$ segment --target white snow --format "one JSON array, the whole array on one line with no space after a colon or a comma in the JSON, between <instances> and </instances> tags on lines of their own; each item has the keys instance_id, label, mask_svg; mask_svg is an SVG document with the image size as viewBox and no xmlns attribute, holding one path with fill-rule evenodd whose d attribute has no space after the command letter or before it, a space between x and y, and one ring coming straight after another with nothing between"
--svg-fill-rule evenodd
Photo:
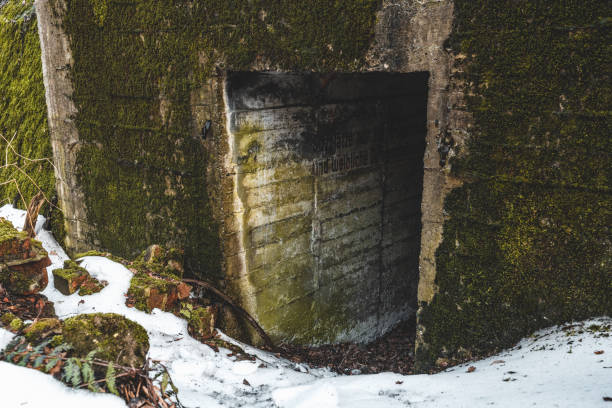
<instances>
[{"instance_id":1,"label":"white snow","mask_svg":"<svg viewBox=\"0 0 612 408\"><path fill-rule=\"evenodd\" d=\"M539 331L534 337L525 339L512 349L487 359L456 367L435 375L402 376L389 373L348 377L342 376L314 381L305 386L274 390L273 398L280 407L315 407L319 408L336 407L364 408L369 407L451 407L455 408L492 406L503 407L609 407L602 397L612 395L612 338L585 330L591 325L612 324L611 318L599 318L579 323L573 331L565 332L556 328ZM391 399L385 406L380 399L385 397ZM470 373L466 372L470 365L477 369ZM603 354L598 355L593 352L604 350Z\"/></svg>"},{"instance_id":2,"label":"white snow","mask_svg":"<svg viewBox=\"0 0 612 408\"><path fill-rule=\"evenodd\" d=\"M93 276L110 282L100 293L84 297L78 295L64 296L53 287L51 270L62 266L68 257L49 232L42 229L44 218L38 217L37 236L49 253L52 263L48 268L50 285L42 293L54 302L56 312L60 318L86 313L107 312L119 313L141 324L148 331L150 342L149 358L165 363L179 391L179 398L186 407L242 407L318 408L467 407L491 406L500 407L612 407L601 398L612 395L612 338L583 329L593 324L612 324L612 319L604 317L580 323L570 334L557 328L548 329L522 341L517 347L485 360L471 363L477 370L467 374L467 366L459 366L435 375L404 376L390 373L376 375L338 376L328 371L296 364L222 336L257 357L256 361L238 361L224 348L218 353L187 335L186 321L156 308L151 315L125 306L125 297L132 273L122 265L101 257L85 257L82 264ZM49 407L49 401L60 402L62 406L86 406L90 408L124 406L117 397L72 390L48 376L31 369L0 363L1 406ZM8 205L0 208L0 216L9 219L18 227L22 227L25 213ZM0 328L0 350L6 346L12 334ZM593 354L602 349L604 354Z\"/></svg>"}]
</instances>

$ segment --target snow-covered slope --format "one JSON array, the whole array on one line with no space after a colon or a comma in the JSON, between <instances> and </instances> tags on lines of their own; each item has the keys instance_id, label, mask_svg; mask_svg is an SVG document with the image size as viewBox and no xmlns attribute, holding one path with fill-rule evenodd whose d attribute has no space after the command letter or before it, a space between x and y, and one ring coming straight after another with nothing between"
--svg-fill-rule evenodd
<instances>
[{"instance_id":1,"label":"snow-covered slope","mask_svg":"<svg viewBox=\"0 0 612 408\"><path fill-rule=\"evenodd\" d=\"M539 332L534 337L523 340L517 347L494 357L471 364L477 369L469 374L465 365L435 375L403 376L391 373L357 376L338 376L326 370L308 368L243 345L248 352L257 356L257 361L238 361L223 349L218 353L189 337L185 320L156 309L151 315L125 306L125 297L132 274L124 266L101 257L85 257L82 264L94 276L108 281L109 285L98 294L82 297L76 294L66 297L53 288L51 269L61 267L67 256L50 234L40 228L44 220L40 216L37 225L38 236L49 253L53 263L49 268L49 287L43 292L53 303L60 319L83 313L108 312L120 313L146 327L150 338L150 358L164 362L178 388L180 401L187 407L280 407L348 408L427 407L477 407L481 406L514 407L537 406L550 407L612 407L603 397L612 395L612 367L612 348L612 339L605 333L585 329L593 325L612 325L612 319L602 318L580 323L570 330L555 328ZM119 398L69 389L49 376L27 369L0 362L0 378L2 406L48 407L49 401L61 402L61 406L113 407L124 405ZM0 210L0 216L9 219L18 227L23 225L24 212L5 205ZM6 346L12 335L0 328L0 349ZM603 349L604 354L593 354Z\"/></svg>"}]
</instances>

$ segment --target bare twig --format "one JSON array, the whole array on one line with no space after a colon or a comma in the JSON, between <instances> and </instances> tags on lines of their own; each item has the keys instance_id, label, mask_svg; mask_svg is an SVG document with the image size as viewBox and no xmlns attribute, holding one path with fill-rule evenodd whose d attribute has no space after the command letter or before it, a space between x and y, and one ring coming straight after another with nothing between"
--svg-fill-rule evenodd
<instances>
[{"instance_id":1,"label":"bare twig","mask_svg":"<svg viewBox=\"0 0 612 408\"><path fill-rule=\"evenodd\" d=\"M35 227L37 218L40 211L45 202L44 194L40 190L31 200L27 208L26 217L23 228L23 231L27 232L30 237L32 238L36 236Z\"/></svg>"},{"instance_id":2,"label":"bare twig","mask_svg":"<svg viewBox=\"0 0 612 408\"><path fill-rule=\"evenodd\" d=\"M0 139L5 142L5 157L4 164L0 165L0 170L5 170L14 169L15 171L10 174L11 178L0 182L0 186L14 184L20 200L25 208L27 208L27 214L23 229L32 237L36 236L34 230L37 216L45 202L52 208L61 211L61 209L48 199L45 193L35 180L21 167L19 160L22 160L26 165L36 163L47 163L55 170L55 174L59 174L56 167L50 158L43 158L31 159L19 153L12 144L17 136L17 132L15 132L9 141L4 135L0 134ZM15 176L16 173L19 173L36 188L37 192L28 206L25 198L21 190L20 184ZM13 155L17 157L17 161L12 162L9 155ZM1 201L11 201L7 199Z\"/></svg>"}]
</instances>

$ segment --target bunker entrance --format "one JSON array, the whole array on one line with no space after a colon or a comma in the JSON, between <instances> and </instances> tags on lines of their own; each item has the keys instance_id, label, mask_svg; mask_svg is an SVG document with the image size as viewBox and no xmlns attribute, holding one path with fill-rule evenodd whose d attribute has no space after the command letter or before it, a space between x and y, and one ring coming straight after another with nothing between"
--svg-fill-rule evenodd
<instances>
[{"instance_id":1,"label":"bunker entrance","mask_svg":"<svg viewBox=\"0 0 612 408\"><path fill-rule=\"evenodd\" d=\"M398 323L413 316L417 307L422 196L424 167L423 163L427 126L428 73L295 74L281 73L234 72L228 74L225 88L232 167L235 171L235 210L239 247L235 252L240 262L228 262L228 276L243 293L244 303L272 336L283 341L304 344L319 344L349 341L366 342L381 336Z\"/></svg>"}]
</instances>

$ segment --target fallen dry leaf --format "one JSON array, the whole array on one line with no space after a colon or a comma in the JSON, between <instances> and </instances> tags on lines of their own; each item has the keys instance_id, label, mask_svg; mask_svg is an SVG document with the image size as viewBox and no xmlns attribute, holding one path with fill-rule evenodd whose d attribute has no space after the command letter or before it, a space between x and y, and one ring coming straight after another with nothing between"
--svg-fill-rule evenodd
<instances>
[{"instance_id":1,"label":"fallen dry leaf","mask_svg":"<svg viewBox=\"0 0 612 408\"><path fill-rule=\"evenodd\" d=\"M476 369L476 367L475 366L471 366L467 369L467 373L471 373L475 371Z\"/></svg>"},{"instance_id":2,"label":"fallen dry leaf","mask_svg":"<svg viewBox=\"0 0 612 408\"><path fill-rule=\"evenodd\" d=\"M599 351L595 351L594 354L599 355L604 353L604 351L602 350L597 350Z\"/></svg>"}]
</instances>

